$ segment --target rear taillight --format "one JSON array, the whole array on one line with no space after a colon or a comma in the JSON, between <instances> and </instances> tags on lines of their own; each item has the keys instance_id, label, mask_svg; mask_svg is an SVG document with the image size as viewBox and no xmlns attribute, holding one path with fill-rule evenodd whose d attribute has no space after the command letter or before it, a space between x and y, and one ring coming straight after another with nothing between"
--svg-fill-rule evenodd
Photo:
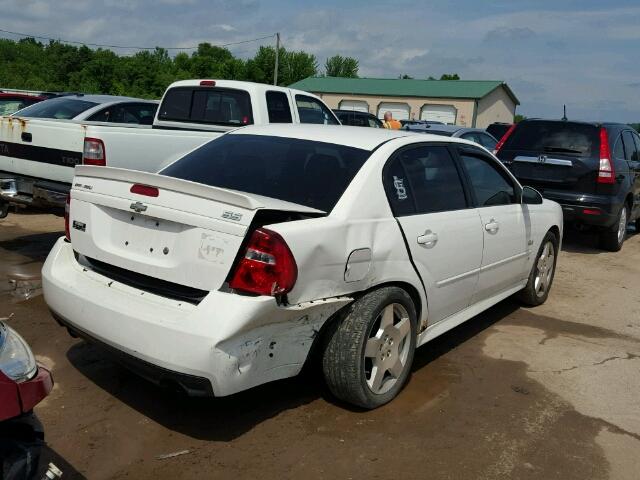
<instances>
[{"instance_id":1,"label":"rear taillight","mask_svg":"<svg viewBox=\"0 0 640 480\"><path fill-rule=\"evenodd\" d=\"M599 168L597 182L601 184L611 184L615 183L615 173L611 157L607 132L605 128L601 126L600 131L600 151Z\"/></svg>"},{"instance_id":2,"label":"rear taillight","mask_svg":"<svg viewBox=\"0 0 640 480\"><path fill-rule=\"evenodd\" d=\"M159 197L159 189L156 187L140 184L135 184L130 188L130 192L136 194L144 196L153 197Z\"/></svg>"},{"instance_id":3,"label":"rear taillight","mask_svg":"<svg viewBox=\"0 0 640 480\"><path fill-rule=\"evenodd\" d=\"M230 283L231 288L242 292L272 296L285 294L291 291L297 279L297 266L292 253L283 238L278 233L261 228L254 231L251 236L243 256L235 267Z\"/></svg>"},{"instance_id":4,"label":"rear taillight","mask_svg":"<svg viewBox=\"0 0 640 480\"><path fill-rule=\"evenodd\" d=\"M68 241L70 241L70 195L67 195L65 205L64 219L65 225L65 236Z\"/></svg>"},{"instance_id":5,"label":"rear taillight","mask_svg":"<svg viewBox=\"0 0 640 480\"><path fill-rule=\"evenodd\" d=\"M496 155L498 154L500 150L504 145L507 140L513 132L516 127L516 125L514 122L509 128L506 132L497 143L493 153Z\"/></svg>"},{"instance_id":6,"label":"rear taillight","mask_svg":"<svg viewBox=\"0 0 640 480\"><path fill-rule=\"evenodd\" d=\"M106 154L103 141L99 139L86 137L84 140L83 159L83 165L106 166Z\"/></svg>"}]
</instances>

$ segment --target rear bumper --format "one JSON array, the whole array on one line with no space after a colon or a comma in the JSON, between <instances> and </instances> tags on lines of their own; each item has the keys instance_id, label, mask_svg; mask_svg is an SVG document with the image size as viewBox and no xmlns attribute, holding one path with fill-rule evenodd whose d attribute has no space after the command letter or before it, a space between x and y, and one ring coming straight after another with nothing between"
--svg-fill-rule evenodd
<instances>
[{"instance_id":1,"label":"rear bumper","mask_svg":"<svg viewBox=\"0 0 640 480\"><path fill-rule=\"evenodd\" d=\"M583 224L608 228L617 224L617 218L622 207L622 202L615 197L602 195L584 194L580 193L549 190L544 190L543 196L560 204L563 212L565 222L579 223Z\"/></svg>"},{"instance_id":2,"label":"rear bumper","mask_svg":"<svg viewBox=\"0 0 640 480\"><path fill-rule=\"evenodd\" d=\"M271 381L296 375L301 370L317 333L328 318L352 299L342 298L291 306L280 306L272 297L251 297L216 291L212 291L197 305L167 298L123 284L80 265L77 261L70 243L60 238L50 253L43 268L43 289L45 300L60 322L81 336L103 345L134 371L157 383L178 382L189 394L225 396Z\"/></svg>"},{"instance_id":3,"label":"rear bumper","mask_svg":"<svg viewBox=\"0 0 640 480\"><path fill-rule=\"evenodd\" d=\"M28 177L18 176L8 173L0 172L0 200L15 205L42 207L64 208L66 199L72 185L59 182L54 182Z\"/></svg>"}]
</instances>

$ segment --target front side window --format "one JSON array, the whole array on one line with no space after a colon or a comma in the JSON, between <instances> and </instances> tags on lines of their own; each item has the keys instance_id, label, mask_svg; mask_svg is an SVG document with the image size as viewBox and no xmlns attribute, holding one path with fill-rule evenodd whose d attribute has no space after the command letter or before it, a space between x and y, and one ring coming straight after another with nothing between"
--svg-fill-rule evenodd
<instances>
[{"instance_id":1,"label":"front side window","mask_svg":"<svg viewBox=\"0 0 640 480\"><path fill-rule=\"evenodd\" d=\"M371 153L370 151L336 144L282 137L238 134L228 134L213 140L183 157L160 172L164 175L227 189L270 197L330 212Z\"/></svg>"},{"instance_id":2,"label":"front side window","mask_svg":"<svg viewBox=\"0 0 640 480\"><path fill-rule=\"evenodd\" d=\"M337 125L339 124L334 116L327 107L315 98L303 95L296 95L296 105L301 123L312 124Z\"/></svg>"},{"instance_id":3,"label":"front side window","mask_svg":"<svg viewBox=\"0 0 640 480\"><path fill-rule=\"evenodd\" d=\"M151 125L154 117L157 105L151 104L117 104L109 107L91 116L88 121L106 122L113 123L134 124Z\"/></svg>"},{"instance_id":4,"label":"front side window","mask_svg":"<svg viewBox=\"0 0 640 480\"><path fill-rule=\"evenodd\" d=\"M160 107L159 120L211 124L226 126L241 126L253 123L250 95L247 91L233 89L205 87L201 88L183 87L178 87L167 92Z\"/></svg>"},{"instance_id":5,"label":"front side window","mask_svg":"<svg viewBox=\"0 0 640 480\"><path fill-rule=\"evenodd\" d=\"M513 183L490 159L480 155L477 156L461 151L460 156L473 190L478 207L494 206L511 204L516 202L516 193Z\"/></svg>"},{"instance_id":6,"label":"front side window","mask_svg":"<svg viewBox=\"0 0 640 480\"><path fill-rule=\"evenodd\" d=\"M463 187L457 167L447 148L443 146L428 145L411 148L400 151L390 162L385 169L384 178L384 186L395 217L400 216L431 213L464 209L467 205Z\"/></svg>"},{"instance_id":7,"label":"front side window","mask_svg":"<svg viewBox=\"0 0 640 480\"><path fill-rule=\"evenodd\" d=\"M286 93L277 91L268 91L266 94L267 107L269 119L269 123L292 123L292 118L288 95Z\"/></svg>"}]
</instances>

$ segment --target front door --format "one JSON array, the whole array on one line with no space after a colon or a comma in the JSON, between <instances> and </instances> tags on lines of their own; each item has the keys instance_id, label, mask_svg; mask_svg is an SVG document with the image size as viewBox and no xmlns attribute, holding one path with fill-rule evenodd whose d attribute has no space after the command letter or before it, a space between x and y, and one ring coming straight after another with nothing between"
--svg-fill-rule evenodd
<instances>
[{"instance_id":1,"label":"front door","mask_svg":"<svg viewBox=\"0 0 640 480\"><path fill-rule=\"evenodd\" d=\"M384 175L385 189L395 216L400 224L414 264L426 288L429 324L434 324L464 309L469 305L477 283L482 258L483 236L480 216L477 209L470 207L472 201L465 192L461 179L461 172L449 150L445 145L428 144L405 147L394 154L385 168Z\"/></svg>"},{"instance_id":2,"label":"front door","mask_svg":"<svg viewBox=\"0 0 640 480\"><path fill-rule=\"evenodd\" d=\"M481 219L484 248L478 285L473 299L473 303L492 297L514 286L527 277L526 267L529 254L530 222L528 211L521 205L519 197L519 187L506 170L498 161L479 149L468 146L458 148L462 166L466 172L471 191Z\"/></svg>"}]
</instances>

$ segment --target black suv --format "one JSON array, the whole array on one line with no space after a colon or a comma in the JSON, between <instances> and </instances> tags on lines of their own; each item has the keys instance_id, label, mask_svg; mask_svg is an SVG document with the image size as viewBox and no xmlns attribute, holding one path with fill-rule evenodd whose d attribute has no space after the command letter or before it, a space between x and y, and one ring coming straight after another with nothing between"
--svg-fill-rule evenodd
<instances>
[{"instance_id":1,"label":"black suv","mask_svg":"<svg viewBox=\"0 0 640 480\"><path fill-rule=\"evenodd\" d=\"M333 111L343 125L367 127L382 128L382 122L375 115L365 112L350 110L339 110L337 109Z\"/></svg>"},{"instance_id":2,"label":"black suv","mask_svg":"<svg viewBox=\"0 0 640 480\"><path fill-rule=\"evenodd\" d=\"M496 154L522 183L538 189L545 197L561 204L566 222L572 222L581 226L592 226L599 229L601 246L607 250L618 251L624 242L626 227L629 222L635 220L636 230L640 232L640 137L630 126L622 124L530 119L522 121L513 127L498 144Z\"/></svg>"}]
</instances>

